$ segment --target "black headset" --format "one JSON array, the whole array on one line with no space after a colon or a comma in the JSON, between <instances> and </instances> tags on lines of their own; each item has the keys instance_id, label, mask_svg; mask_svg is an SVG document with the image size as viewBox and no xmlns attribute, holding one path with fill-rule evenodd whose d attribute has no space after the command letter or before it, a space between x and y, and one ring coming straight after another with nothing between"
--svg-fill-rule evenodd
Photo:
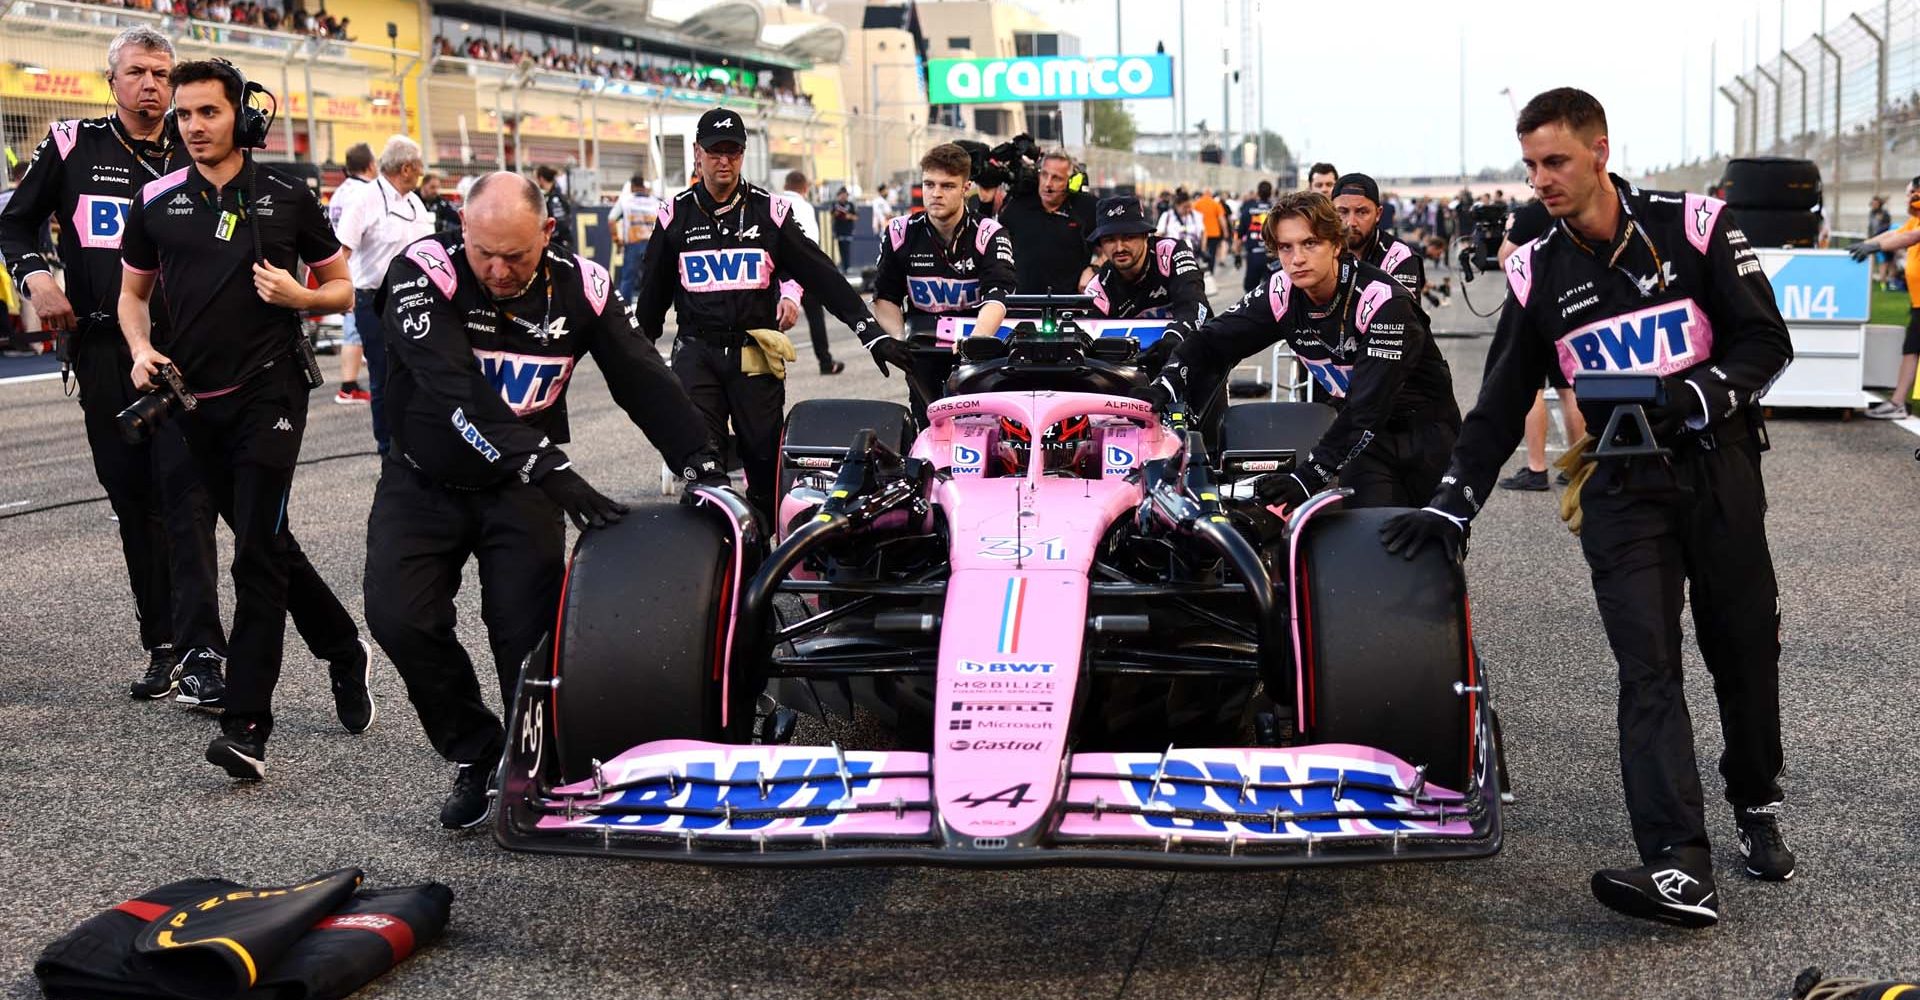
<instances>
[{"instance_id":1,"label":"black headset","mask_svg":"<svg viewBox=\"0 0 1920 1000\"><path fill-rule=\"evenodd\" d=\"M242 150L265 148L278 102L262 85L249 81L238 67L224 57L208 60L216 69L216 75L222 77L225 82L236 85L239 96L235 123L234 140L236 147ZM169 109L164 116L163 133L169 143L177 147L181 142L175 110ZM257 93L275 105L273 111L253 106L252 99Z\"/></svg>"}]
</instances>

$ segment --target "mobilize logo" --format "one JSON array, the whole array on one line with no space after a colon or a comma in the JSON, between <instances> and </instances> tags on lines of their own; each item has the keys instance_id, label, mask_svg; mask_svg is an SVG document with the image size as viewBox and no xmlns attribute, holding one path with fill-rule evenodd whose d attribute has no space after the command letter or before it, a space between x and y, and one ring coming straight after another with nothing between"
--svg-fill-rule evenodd
<instances>
[{"instance_id":1,"label":"mobilize logo","mask_svg":"<svg viewBox=\"0 0 1920 1000\"><path fill-rule=\"evenodd\" d=\"M1004 751L1023 752L1038 751L1043 747L1042 742L1035 740L972 740L960 739L949 742L949 749L955 751Z\"/></svg>"}]
</instances>

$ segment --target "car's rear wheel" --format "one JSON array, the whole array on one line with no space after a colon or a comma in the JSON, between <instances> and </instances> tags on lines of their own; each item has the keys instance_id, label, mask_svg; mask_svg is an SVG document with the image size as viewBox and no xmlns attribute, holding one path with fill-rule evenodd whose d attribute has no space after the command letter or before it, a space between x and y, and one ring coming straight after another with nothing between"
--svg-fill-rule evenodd
<instances>
[{"instance_id":1,"label":"car's rear wheel","mask_svg":"<svg viewBox=\"0 0 1920 1000\"><path fill-rule=\"evenodd\" d=\"M722 670L733 587L733 539L712 512L691 506L651 505L636 508L618 523L583 533L570 562L558 626L554 731L565 780L589 778L593 759L604 761L641 743L664 739L721 739Z\"/></svg>"},{"instance_id":2,"label":"car's rear wheel","mask_svg":"<svg viewBox=\"0 0 1920 1000\"><path fill-rule=\"evenodd\" d=\"M1464 792L1471 769L1474 692L1461 689L1478 686L1470 653L1464 578L1458 567L1431 545L1410 561L1386 551L1379 538L1380 524L1403 509L1335 510L1313 516L1306 526L1294 586L1300 588L1299 613L1305 687L1299 718L1302 734L1313 743L1349 743L1384 750L1411 764L1426 765L1429 782Z\"/></svg>"}]
</instances>

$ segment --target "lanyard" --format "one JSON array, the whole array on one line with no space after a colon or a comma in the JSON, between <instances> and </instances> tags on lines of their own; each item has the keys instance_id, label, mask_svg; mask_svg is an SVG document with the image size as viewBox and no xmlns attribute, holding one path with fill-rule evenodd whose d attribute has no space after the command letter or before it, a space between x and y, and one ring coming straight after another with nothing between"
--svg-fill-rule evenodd
<instances>
[{"instance_id":1,"label":"lanyard","mask_svg":"<svg viewBox=\"0 0 1920 1000\"><path fill-rule=\"evenodd\" d=\"M536 277L545 282L544 295L543 320L537 325L512 313L499 303L501 314L544 344L548 343L552 338L551 330L553 299L553 284L546 266L543 262Z\"/></svg>"},{"instance_id":2,"label":"lanyard","mask_svg":"<svg viewBox=\"0 0 1920 1000\"><path fill-rule=\"evenodd\" d=\"M1619 271L1633 282L1643 298L1651 297L1655 286L1664 294L1668 288L1665 267L1653 242L1639 223L1623 194L1619 194L1621 210L1626 220L1626 230L1612 247L1605 266ZM1653 264L1653 273L1650 279L1642 279L1619 262L1627 247L1636 235L1648 251ZM1562 219L1559 224L1576 247L1597 259L1600 255L1573 230L1572 226Z\"/></svg>"},{"instance_id":3,"label":"lanyard","mask_svg":"<svg viewBox=\"0 0 1920 1000\"><path fill-rule=\"evenodd\" d=\"M148 158L135 150L123 134L119 121L115 119L110 123L109 130L114 136L116 140L135 162L139 164L152 178L157 180L162 176L161 172L148 162ZM163 158L167 149L162 145L161 150Z\"/></svg>"}]
</instances>

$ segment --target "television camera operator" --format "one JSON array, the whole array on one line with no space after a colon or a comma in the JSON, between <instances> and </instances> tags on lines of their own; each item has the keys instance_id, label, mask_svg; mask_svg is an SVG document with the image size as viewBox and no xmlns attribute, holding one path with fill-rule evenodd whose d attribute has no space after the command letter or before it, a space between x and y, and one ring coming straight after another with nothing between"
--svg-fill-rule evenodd
<instances>
[{"instance_id":1,"label":"television camera operator","mask_svg":"<svg viewBox=\"0 0 1920 1000\"><path fill-rule=\"evenodd\" d=\"M264 778L266 745L272 729L271 697L280 673L289 602L309 644L330 665L342 724L352 733L366 729L374 714L365 686L368 655L351 617L314 570L287 527L290 489L307 417L308 393L322 381L299 321L303 312L342 312L352 303L346 256L305 182L256 165L248 151L264 146L272 117L250 103L262 90L224 60L189 61L174 67L174 122L191 164L146 183L132 200L122 244L124 273L118 303L119 324L130 351L132 384L156 391L139 404L150 423L176 410L198 475L235 537L232 572L236 596L220 735L207 748L206 759L243 781ZM163 336L156 345L149 313L156 284L162 285ZM291 274L303 261L316 272L318 287L310 290Z\"/></svg>"},{"instance_id":2,"label":"television camera operator","mask_svg":"<svg viewBox=\"0 0 1920 1000\"><path fill-rule=\"evenodd\" d=\"M1025 294L1078 294L1092 277L1092 249L1087 237L1095 227L1096 200L1091 194L1071 189L1075 166L1064 151L1054 150L1037 157L1030 190L1023 190L1024 176L1010 170L1009 193L996 217L1007 230L1015 255L1018 293ZM1009 166L1024 164L1024 153Z\"/></svg>"}]
</instances>

